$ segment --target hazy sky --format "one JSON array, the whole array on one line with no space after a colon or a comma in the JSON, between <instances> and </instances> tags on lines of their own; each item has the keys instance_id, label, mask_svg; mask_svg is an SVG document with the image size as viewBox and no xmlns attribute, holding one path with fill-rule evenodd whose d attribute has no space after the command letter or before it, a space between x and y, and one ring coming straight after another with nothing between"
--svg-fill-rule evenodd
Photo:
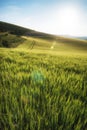
<instances>
[{"instance_id":1,"label":"hazy sky","mask_svg":"<svg viewBox=\"0 0 87 130\"><path fill-rule=\"evenodd\" d=\"M0 0L0 21L4 21L12 23L26 27L39 31L55 34L59 35L63 35L82 36L87 36L87 0Z\"/></svg>"}]
</instances>

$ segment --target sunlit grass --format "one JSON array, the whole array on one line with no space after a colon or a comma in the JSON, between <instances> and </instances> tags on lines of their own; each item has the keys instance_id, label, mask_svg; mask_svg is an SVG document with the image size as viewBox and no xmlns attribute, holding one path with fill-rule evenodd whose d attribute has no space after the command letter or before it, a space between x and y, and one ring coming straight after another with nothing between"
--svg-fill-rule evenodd
<instances>
[{"instance_id":1,"label":"sunlit grass","mask_svg":"<svg viewBox=\"0 0 87 130\"><path fill-rule=\"evenodd\" d=\"M26 39L26 41L18 46L19 49L26 49L24 50L29 49L29 50L33 49L38 51L37 52L39 51L37 50L38 48L40 53L40 49L43 53L42 49L43 50L47 50L47 54L49 51L55 51L60 53L61 51L62 53L65 52L63 53L67 52L71 53L72 51L72 54L77 53L85 52L86 54L87 46L87 41L83 40L82 40L71 38L58 37L58 38L52 40L48 39L47 40L43 38L26 37L25 37L23 37L25 36L21 37ZM34 46L33 44L34 41Z\"/></svg>"},{"instance_id":2,"label":"sunlit grass","mask_svg":"<svg viewBox=\"0 0 87 130\"><path fill-rule=\"evenodd\" d=\"M1 126L0 126L2 130L73 130L86 130L87 124L87 54L82 52L75 52L75 53L64 51L66 52L53 50L52 49L48 50L47 49L41 50L33 49L31 50L26 48L7 49L3 49L5 48L0 49L0 103L1 101L0 108L0 118Z\"/></svg>"}]
</instances>

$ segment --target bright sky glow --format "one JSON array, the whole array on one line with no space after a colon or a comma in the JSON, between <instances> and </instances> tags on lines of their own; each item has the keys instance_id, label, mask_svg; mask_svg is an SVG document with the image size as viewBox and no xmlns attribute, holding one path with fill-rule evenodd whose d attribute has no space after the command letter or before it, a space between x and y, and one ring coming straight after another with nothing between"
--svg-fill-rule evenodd
<instances>
[{"instance_id":1,"label":"bright sky glow","mask_svg":"<svg viewBox=\"0 0 87 130\"><path fill-rule=\"evenodd\" d=\"M81 17L82 19L80 8L76 7L72 5L65 6L63 5L62 7L61 5L57 11L56 16L57 23L56 24L60 34L73 35L79 34L80 35L79 29L81 29L80 25L81 23L80 24L81 20ZM85 25L84 23L83 27Z\"/></svg>"},{"instance_id":2,"label":"bright sky glow","mask_svg":"<svg viewBox=\"0 0 87 130\"><path fill-rule=\"evenodd\" d=\"M33 29L39 31L54 34L60 35L79 36L87 36L87 1L85 0L14 0L16 1L10 0L0 0L0 21L3 21L8 22L22 26Z\"/></svg>"}]
</instances>

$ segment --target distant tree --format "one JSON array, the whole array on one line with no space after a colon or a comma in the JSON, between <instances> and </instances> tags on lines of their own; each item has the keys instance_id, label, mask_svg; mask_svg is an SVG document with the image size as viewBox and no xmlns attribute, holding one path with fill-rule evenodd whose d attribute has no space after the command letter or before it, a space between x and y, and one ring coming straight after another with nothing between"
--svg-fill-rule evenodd
<instances>
[{"instance_id":1,"label":"distant tree","mask_svg":"<svg viewBox=\"0 0 87 130\"><path fill-rule=\"evenodd\" d=\"M7 40L2 40L2 45L5 47L9 47L9 44Z\"/></svg>"},{"instance_id":2,"label":"distant tree","mask_svg":"<svg viewBox=\"0 0 87 130\"><path fill-rule=\"evenodd\" d=\"M4 36L8 36L8 32L4 34Z\"/></svg>"}]
</instances>

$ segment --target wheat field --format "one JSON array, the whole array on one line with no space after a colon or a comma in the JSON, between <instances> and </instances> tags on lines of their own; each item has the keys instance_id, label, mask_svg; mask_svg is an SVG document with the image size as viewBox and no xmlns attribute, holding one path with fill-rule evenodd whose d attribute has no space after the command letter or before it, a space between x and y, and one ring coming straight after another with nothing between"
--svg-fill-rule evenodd
<instances>
[{"instance_id":1,"label":"wheat field","mask_svg":"<svg viewBox=\"0 0 87 130\"><path fill-rule=\"evenodd\" d=\"M0 128L2 130L87 130L87 54L85 53L78 53L73 54L69 52L69 53L55 52L51 50L48 54L46 50L42 52L41 50L36 50L20 49L20 47L16 48L18 49L6 49L4 48L0 49L0 105L0 123L1 121Z\"/></svg>"}]
</instances>

